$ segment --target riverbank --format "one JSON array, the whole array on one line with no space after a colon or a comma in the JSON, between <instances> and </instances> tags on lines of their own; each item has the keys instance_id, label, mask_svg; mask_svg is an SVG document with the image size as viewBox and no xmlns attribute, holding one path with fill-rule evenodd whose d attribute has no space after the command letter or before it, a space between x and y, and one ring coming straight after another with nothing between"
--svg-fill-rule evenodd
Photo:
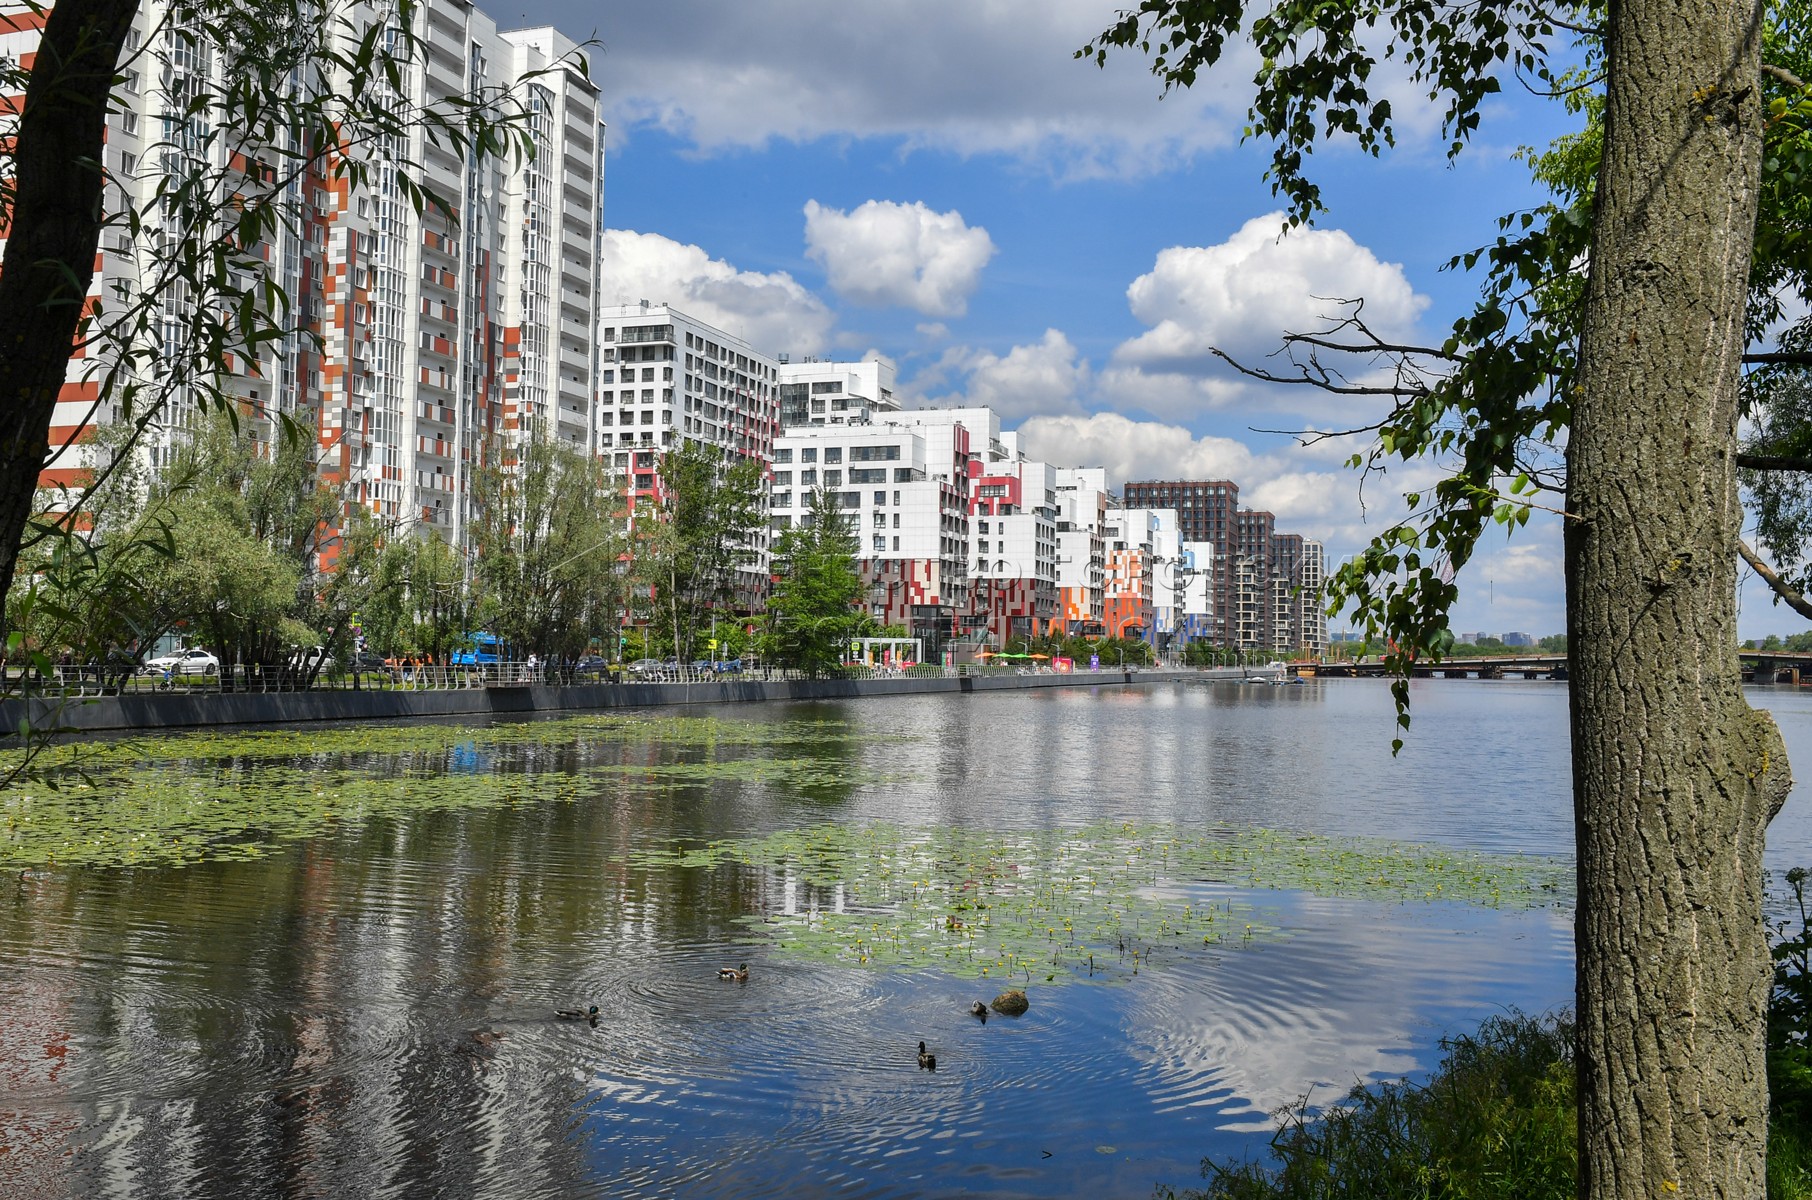
<instances>
[{"instance_id":1,"label":"riverbank","mask_svg":"<svg viewBox=\"0 0 1812 1200\"><path fill-rule=\"evenodd\" d=\"M472 716L518 715L604 709L1025 690L1038 688L1142 685L1203 678L1218 673L1156 669L1037 674L994 673L813 680L730 679L693 682L604 683L564 686L509 684L436 691L382 690L333 690L263 693L139 694L4 702L0 707L0 728L13 732L28 718L31 728L87 732Z\"/></svg>"}]
</instances>

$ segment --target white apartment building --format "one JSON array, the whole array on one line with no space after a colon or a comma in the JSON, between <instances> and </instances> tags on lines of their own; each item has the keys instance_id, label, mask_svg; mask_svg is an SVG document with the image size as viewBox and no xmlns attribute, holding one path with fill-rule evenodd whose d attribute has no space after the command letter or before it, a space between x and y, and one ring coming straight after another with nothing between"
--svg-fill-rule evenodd
<instances>
[{"instance_id":1,"label":"white apartment building","mask_svg":"<svg viewBox=\"0 0 1812 1200\"><path fill-rule=\"evenodd\" d=\"M1185 644L1197 641L1212 641L1214 633L1214 543L1186 541L1181 543L1180 554L1185 565L1179 580L1181 587L1181 599L1177 630L1178 639Z\"/></svg>"},{"instance_id":2,"label":"white apartment building","mask_svg":"<svg viewBox=\"0 0 1812 1200\"><path fill-rule=\"evenodd\" d=\"M344 487L348 503L457 542L463 536L470 474L493 436L510 440L532 429L590 450L604 154L599 96L572 42L551 28L500 33L488 15L453 0L427 0L413 14L426 57L409 65L394 104L421 107L483 88L510 87L525 107L535 156L525 165L455 154L416 131L375 167L359 193L327 169L288 179L297 147L251 144L210 126L208 111L190 108L191 97L218 86L227 65L218 51L183 36L162 0L146 0L130 33L117 110L109 113L105 156L112 212L129 203L147 210L152 229L136 246L120 228L104 233L93 293L112 306L123 291L145 291L168 263L156 249L159 238L194 238L151 205L166 179L202 173L280 183L288 224L273 241L254 248L291 304L292 332L260 347L256 362L242 361L228 386L261 431L283 416L318 429L323 475ZM75 482L90 465L75 435L119 414L96 406L98 361L74 359L54 420L53 444L69 444L45 474L47 482ZM161 467L195 411L195 396L178 388L142 446L153 468ZM190 328L189 293L168 287L155 333L165 362L182 362ZM21 60L34 52L41 18L9 5L14 31L0 35L0 52ZM457 212L416 211L400 181L398 162L415 163L414 180L449 200ZM351 11L355 30L395 16L389 9L369 5Z\"/></svg>"},{"instance_id":3,"label":"white apartment building","mask_svg":"<svg viewBox=\"0 0 1812 1200\"><path fill-rule=\"evenodd\" d=\"M1175 510L1160 508L1125 508L1108 513L1108 609L1124 616L1140 605L1148 606L1149 617L1142 624L1142 637L1156 649L1165 650L1178 632L1178 615L1182 607L1183 580L1187 572ZM1124 600L1116 611L1116 596Z\"/></svg>"},{"instance_id":4,"label":"white apartment building","mask_svg":"<svg viewBox=\"0 0 1812 1200\"><path fill-rule=\"evenodd\" d=\"M661 450L688 440L716 447L727 453L770 462L779 428L777 361L758 352L743 339L701 322L671 307L645 303L606 307L599 313L601 349L598 379L597 442L601 455L628 479L634 495L653 495L658 487L657 469Z\"/></svg>"},{"instance_id":5,"label":"white apartment building","mask_svg":"<svg viewBox=\"0 0 1812 1200\"><path fill-rule=\"evenodd\" d=\"M970 515L971 628L984 635L991 644L1002 647L1009 638L1044 635L1057 612L1057 470L1047 463L1009 459L1000 461L972 463L973 480Z\"/></svg>"},{"instance_id":6,"label":"white apartment building","mask_svg":"<svg viewBox=\"0 0 1812 1200\"><path fill-rule=\"evenodd\" d=\"M837 493L840 507L849 515L859 544L859 569L870 594L872 614L884 625L902 625L933 649L947 637L967 595L968 443L961 427L943 428L887 424L803 426L786 430L774 441L770 523L776 534L807 519L815 490L821 487Z\"/></svg>"},{"instance_id":7,"label":"white apartment building","mask_svg":"<svg viewBox=\"0 0 1812 1200\"><path fill-rule=\"evenodd\" d=\"M1104 468L1060 468L1056 468L1058 609L1050 632L1059 635L1081 634L1097 637L1105 632L1106 547L1104 533L1112 498L1107 488Z\"/></svg>"},{"instance_id":8,"label":"white apartment building","mask_svg":"<svg viewBox=\"0 0 1812 1200\"><path fill-rule=\"evenodd\" d=\"M783 427L871 423L889 419L900 410L894 394L896 370L893 363L880 359L857 362L831 362L809 357L793 362L783 355L779 361L780 418Z\"/></svg>"}]
</instances>

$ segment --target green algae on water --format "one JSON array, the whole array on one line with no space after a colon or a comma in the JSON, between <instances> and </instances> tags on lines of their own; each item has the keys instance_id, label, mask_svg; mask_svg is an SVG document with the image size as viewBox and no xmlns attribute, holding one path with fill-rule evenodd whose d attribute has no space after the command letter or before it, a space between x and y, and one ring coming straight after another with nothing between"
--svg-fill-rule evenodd
<instances>
[{"instance_id":1,"label":"green algae on water","mask_svg":"<svg viewBox=\"0 0 1812 1200\"><path fill-rule=\"evenodd\" d=\"M818 721L740 721L709 717L586 714L562 719L481 726L429 724L207 732L52 747L36 767L61 774L0 791L0 866L171 867L203 861L253 858L342 824L431 812L569 801L600 789L733 782L792 789L804 795L829 785L879 781L839 757L850 749L846 727Z\"/></svg>"},{"instance_id":2,"label":"green algae on water","mask_svg":"<svg viewBox=\"0 0 1812 1200\"><path fill-rule=\"evenodd\" d=\"M1564 904L1571 895L1571 869L1559 859L1486 854L1372 839L1337 839L1267 830L1185 830L1163 825L1108 824L1026 833L947 828L823 824L756 837L638 853L636 860L650 869L740 869L767 872L777 904L743 919L751 938L818 961L901 969L933 968L957 975L1053 983L1078 979L1121 980L1185 954L1239 947L1281 936L1283 928L1250 900L1252 891L1287 890L1395 903L1448 901L1514 909Z\"/></svg>"}]
</instances>

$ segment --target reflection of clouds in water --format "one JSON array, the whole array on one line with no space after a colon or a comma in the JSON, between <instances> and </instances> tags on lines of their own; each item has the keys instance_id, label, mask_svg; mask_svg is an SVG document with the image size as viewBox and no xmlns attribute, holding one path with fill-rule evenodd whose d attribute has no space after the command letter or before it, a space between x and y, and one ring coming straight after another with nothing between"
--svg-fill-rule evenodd
<instances>
[{"instance_id":1,"label":"reflection of clouds in water","mask_svg":"<svg viewBox=\"0 0 1812 1200\"><path fill-rule=\"evenodd\" d=\"M1426 909L1300 896L1279 922L1296 933L1284 942L1225 952L1211 965L1151 973L1127 1019L1135 1048L1155 1077L1151 1098L1159 1111L1202 1105L1217 1106L1227 1131L1261 1131L1271 1127L1270 1113L1311 1091L1318 1105L1337 1101L1355 1084L1409 1075L1436 1066L1437 1051L1417 1052L1439 1034L1473 1028L1484 1017L1513 1006L1536 1013L1569 1002L1571 991L1571 927L1565 916L1553 913L1506 914L1445 904Z\"/></svg>"}]
</instances>

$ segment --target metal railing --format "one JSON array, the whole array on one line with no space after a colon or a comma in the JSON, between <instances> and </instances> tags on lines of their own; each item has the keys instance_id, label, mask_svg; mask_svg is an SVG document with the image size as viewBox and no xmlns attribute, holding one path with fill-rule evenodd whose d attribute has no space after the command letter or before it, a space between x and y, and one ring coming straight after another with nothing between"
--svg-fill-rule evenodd
<instances>
[{"instance_id":1,"label":"metal railing","mask_svg":"<svg viewBox=\"0 0 1812 1200\"><path fill-rule=\"evenodd\" d=\"M206 675L112 667L64 666L47 675L8 669L0 698L80 698L127 695L198 695L356 690L371 691L442 691L497 687L618 685L656 683L702 684L741 681L847 680L1018 676L1072 674L1079 678L1148 668L1104 664L1097 673L1080 666L1072 673L1055 672L1050 666L920 665L904 668L854 664L810 671L755 663L644 666L638 669L622 664L583 665L512 661L465 665L403 664L355 671L332 669L311 675L306 669L283 665L232 665Z\"/></svg>"}]
</instances>

